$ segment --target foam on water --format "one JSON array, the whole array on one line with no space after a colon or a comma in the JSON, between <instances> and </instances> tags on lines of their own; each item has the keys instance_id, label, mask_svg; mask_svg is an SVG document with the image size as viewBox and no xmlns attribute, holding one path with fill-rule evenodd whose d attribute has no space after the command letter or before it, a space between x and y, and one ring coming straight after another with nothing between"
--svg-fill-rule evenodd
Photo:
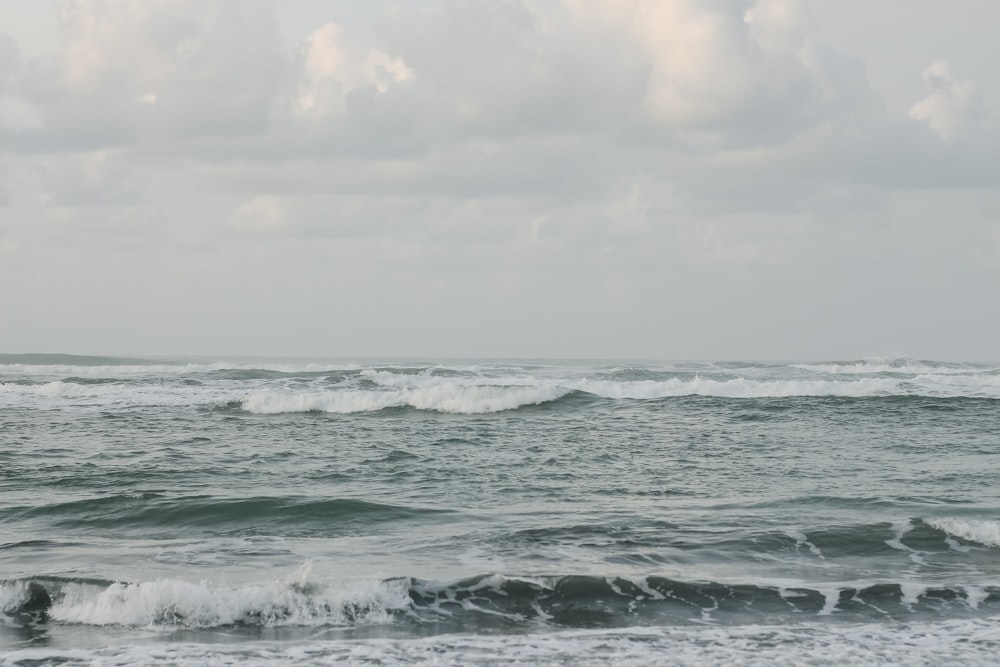
<instances>
[{"instance_id":1,"label":"foam on water","mask_svg":"<svg viewBox=\"0 0 1000 667\"><path fill-rule=\"evenodd\" d=\"M883 357L849 362L811 363L792 364L792 367L812 372L827 374L954 374L986 373L997 372L1000 368L993 366L975 366L967 364L949 364L941 362L931 362L900 358Z\"/></svg>"},{"instance_id":2,"label":"foam on water","mask_svg":"<svg viewBox=\"0 0 1000 667\"><path fill-rule=\"evenodd\" d=\"M980 520L953 518L928 518L923 521L931 526L960 539L981 544L990 547L1000 547L1000 521Z\"/></svg>"},{"instance_id":3,"label":"foam on water","mask_svg":"<svg viewBox=\"0 0 1000 667\"><path fill-rule=\"evenodd\" d=\"M269 391L252 393L241 405L245 411L257 414L308 412L350 413L374 411L392 407L412 407L417 409L459 414L482 414L514 409L528 405L535 405L555 400L568 394L570 390L551 385L518 387L482 385L466 385L446 381L438 384L424 387L391 391L344 390L334 391L285 393Z\"/></svg>"},{"instance_id":4,"label":"foam on water","mask_svg":"<svg viewBox=\"0 0 1000 667\"><path fill-rule=\"evenodd\" d=\"M376 581L342 582L322 586L312 585L299 581L277 581L266 584L228 588L205 582L193 583L169 578L133 584L114 583L96 593L92 584L66 584L47 614L52 621L102 626L111 625L135 627L216 627L237 624L261 625L270 627L293 626L338 626L389 622L393 611L405 609L410 603L404 581Z\"/></svg>"},{"instance_id":5,"label":"foam on water","mask_svg":"<svg viewBox=\"0 0 1000 667\"><path fill-rule=\"evenodd\" d=\"M614 382L587 380L568 383L574 388L607 398L650 399L694 395L734 398L757 398L807 396L832 396L855 397L887 395L903 392L897 380L863 379L851 381L765 381L740 378L721 380L697 378L691 380L673 379L665 381Z\"/></svg>"},{"instance_id":6,"label":"foam on water","mask_svg":"<svg viewBox=\"0 0 1000 667\"><path fill-rule=\"evenodd\" d=\"M804 396L867 397L896 395L907 396L977 396L1000 397L1000 376L975 374L949 375L924 375L908 378L863 378L836 380L765 379L741 377L719 378L697 376L693 378L680 377L663 380L607 380L591 377L538 378L533 375L482 376L446 379L427 373L417 375L396 373L379 370L365 370L360 374L377 385L397 389L433 389L444 384L454 387L494 386L501 387L522 387L531 386L541 389L583 392L609 399L654 399L696 395L729 398L774 398Z\"/></svg>"},{"instance_id":7,"label":"foam on water","mask_svg":"<svg viewBox=\"0 0 1000 667\"><path fill-rule=\"evenodd\" d=\"M706 375L691 375L690 370L656 370L656 379L614 377L616 370L602 367L514 366L393 366L338 368L328 364L218 364L123 366L0 366L0 379L17 378L16 382L0 381L0 405L49 408L155 407L212 406L239 404L245 411L260 414L308 412L355 413L402 407L459 414L483 414L554 401L575 392L612 400L650 400L688 396L742 399L800 397L848 397L853 398L899 396L1000 398L1000 374L984 367L913 365L799 365L794 368L829 372L833 377L813 379L789 376L789 367L780 365L751 368L698 367ZM211 373L242 369L250 371L273 371L285 374L281 377L265 375L238 377ZM886 369L891 369L891 377L879 376ZM323 370L336 374L324 377ZM850 372L858 377L842 376Z\"/></svg>"},{"instance_id":8,"label":"foam on water","mask_svg":"<svg viewBox=\"0 0 1000 667\"><path fill-rule=\"evenodd\" d=\"M10 614L21 608L28 599L28 593L27 584L22 582L0 584L0 623L4 622L6 614Z\"/></svg>"},{"instance_id":9,"label":"foam on water","mask_svg":"<svg viewBox=\"0 0 1000 667\"><path fill-rule=\"evenodd\" d=\"M522 577L488 573L453 582L412 579L308 581L307 566L288 579L236 586L168 578L132 583L43 578L0 583L0 611L10 616L27 613L44 613L49 623L135 628L304 627L359 627L378 624L404 631L415 626L446 627L539 628L618 626L623 620L657 627L707 622L742 626L754 622L830 617L841 622L936 617L993 611L1000 600L995 586L937 586L913 580L896 583L870 581L809 583L790 580L745 582L682 581L650 576L583 576L579 575Z\"/></svg>"},{"instance_id":10,"label":"foam on water","mask_svg":"<svg viewBox=\"0 0 1000 667\"><path fill-rule=\"evenodd\" d=\"M223 386L212 387L177 384L131 384L115 383L85 384L58 380L37 384L0 383L0 405L5 403L15 405L30 400L35 407L54 407L65 406L98 407L113 406L128 407L182 406L193 405L220 405L242 397L242 393Z\"/></svg>"},{"instance_id":11,"label":"foam on water","mask_svg":"<svg viewBox=\"0 0 1000 667\"><path fill-rule=\"evenodd\" d=\"M395 666L416 664L442 666L490 665L496 667L520 665L551 665L644 667L654 664L688 665L735 664L752 666L833 665L933 665L946 664L995 665L1000 628L996 618L933 623L911 623L895 625L867 624L844 626L824 624L802 624L787 626L760 625L735 627L694 626L681 628L627 628L607 630L572 630L544 633L484 635L451 634L409 639L344 639L335 641L319 637L303 642L280 644L265 642L242 642L236 645L193 643L145 643L91 650L63 650L45 647L16 650L0 657L0 665L59 664L73 667L98 664L108 667L155 665L190 667L205 665L260 667L275 665L317 666L330 664Z\"/></svg>"}]
</instances>

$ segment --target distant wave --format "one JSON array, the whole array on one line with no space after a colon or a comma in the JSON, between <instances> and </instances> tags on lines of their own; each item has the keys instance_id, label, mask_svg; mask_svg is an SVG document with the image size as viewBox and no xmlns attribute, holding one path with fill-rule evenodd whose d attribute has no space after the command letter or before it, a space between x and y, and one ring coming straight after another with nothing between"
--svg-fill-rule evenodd
<instances>
[{"instance_id":1,"label":"distant wave","mask_svg":"<svg viewBox=\"0 0 1000 667\"><path fill-rule=\"evenodd\" d=\"M196 363L151 361L146 363L126 363L101 365L0 363L0 376L51 377L66 377L75 376L83 378L134 378L222 373L229 371L246 374L252 378L257 371L263 378L271 374L283 374L294 375L357 370L360 366L350 363L248 363L226 362Z\"/></svg>"},{"instance_id":2,"label":"distant wave","mask_svg":"<svg viewBox=\"0 0 1000 667\"><path fill-rule=\"evenodd\" d=\"M324 364L263 364L244 366L231 363L128 366L64 366L56 365L0 366L0 405L35 407L148 407L155 406L236 407L253 414L318 412L346 414L403 408L458 414L485 414L556 402L577 394L612 400L649 400L694 396L740 399L812 397L856 398L883 397L975 398L1000 399L1000 372L992 367L907 361L887 363L853 362L841 364L748 366L700 365L696 373L689 369L539 366L382 366L365 368Z\"/></svg>"},{"instance_id":3,"label":"distant wave","mask_svg":"<svg viewBox=\"0 0 1000 667\"><path fill-rule=\"evenodd\" d=\"M59 366L94 367L144 365L162 363L156 361L127 357L116 357L85 355L77 355L57 353L28 353L26 354L0 354L0 367L8 365L27 366Z\"/></svg>"},{"instance_id":4,"label":"distant wave","mask_svg":"<svg viewBox=\"0 0 1000 667\"><path fill-rule=\"evenodd\" d=\"M1000 367L976 364L940 362L886 357L852 361L816 363L802 363L792 364L792 367L812 372L828 374L965 374L1000 372Z\"/></svg>"},{"instance_id":5,"label":"distant wave","mask_svg":"<svg viewBox=\"0 0 1000 667\"><path fill-rule=\"evenodd\" d=\"M245 411L258 414L305 412L351 413L375 411L395 407L411 407L417 409L459 414L477 414L497 412L557 400L572 391L555 385L517 387L482 385L469 386L446 381L433 386L387 391L348 390L315 392L283 393L271 391L254 393L241 403Z\"/></svg>"},{"instance_id":6,"label":"distant wave","mask_svg":"<svg viewBox=\"0 0 1000 667\"><path fill-rule=\"evenodd\" d=\"M409 391L449 390L486 385L496 387L548 390L553 394L552 400L572 391L584 392L607 399L654 399L697 395L726 398L840 397L915 396L983 396L1000 398L1000 375L926 376L905 379L889 378L863 378L844 380L758 379L742 377L720 379L703 377L624 381L589 378L564 378L552 379L527 376L491 377L442 381L434 376L411 376L380 372L366 375L380 386L401 388L410 387Z\"/></svg>"},{"instance_id":7,"label":"distant wave","mask_svg":"<svg viewBox=\"0 0 1000 667\"><path fill-rule=\"evenodd\" d=\"M867 398L888 397L977 398L1000 399L1000 376L974 376L920 377L907 380L872 378L839 381L825 380L682 379L626 381L587 379L543 380L516 378L489 378L478 384L435 378L418 386L391 388L381 385L371 389L340 387L310 389L305 386L254 384L261 388L248 390L237 382L222 384L163 383L77 382L58 380L42 383L0 382L0 403L46 406L119 407L182 406L237 406L248 413L261 414L318 412L348 414L404 407L455 414L485 414L553 402L577 393L613 400L650 400L694 396L740 399L813 397Z\"/></svg>"},{"instance_id":8,"label":"distant wave","mask_svg":"<svg viewBox=\"0 0 1000 667\"><path fill-rule=\"evenodd\" d=\"M23 402L29 399L41 400L41 407L68 405L88 407L140 407L163 406L222 405L239 398L245 393L234 388L201 386L188 383L83 382L66 380L55 380L41 383L0 382L0 401L14 399Z\"/></svg>"}]
</instances>

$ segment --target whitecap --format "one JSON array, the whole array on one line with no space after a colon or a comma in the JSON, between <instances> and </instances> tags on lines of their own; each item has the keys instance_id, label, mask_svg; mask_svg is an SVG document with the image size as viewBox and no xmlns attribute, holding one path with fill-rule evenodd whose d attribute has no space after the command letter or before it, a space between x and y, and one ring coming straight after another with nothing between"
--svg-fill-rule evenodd
<instances>
[{"instance_id":1,"label":"whitecap","mask_svg":"<svg viewBox=\"0 0 1000 667\"><path fill-rule=\"evenodd\" d=\"M961 539L991 547L1000 547L1000 521L953 518L928 518L923 521L929 525L950 535Z\"/></svg>"}]
</instances>

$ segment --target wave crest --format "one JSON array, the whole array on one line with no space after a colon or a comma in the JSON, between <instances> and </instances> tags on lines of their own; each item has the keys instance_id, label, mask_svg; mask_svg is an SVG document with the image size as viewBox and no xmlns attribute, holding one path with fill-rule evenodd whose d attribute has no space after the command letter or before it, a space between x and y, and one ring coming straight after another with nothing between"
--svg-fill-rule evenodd
<instances>
[{"instance_id":1,"label":"wave crest","mask_svg":"<svg viewBox=\"0 0 1000 667\"><path fill-rule=\"evenodd\" d=\"M572 392L555 385L518 387L487 385L464 385L451 382L445 382L435 385L391 391L337 390L318 392L282 393L271 391L255 392L241 403L242 410L257 414L268 414L306 412L323 412L344 414L375 411L395 407L411 407L416 409L458 414L479 414L499 412L556 400Z\"/></svg>"},{"instance_id":2,"label":"wave crest","mask_svg":"<svg viewBox=\"0 0 1000 667\"><path fill-rule=\"evenodd\" d=\"M786 585L683 581L654 576L607 577L575 575L518 578L489 573L451 582L436 582L405 577L383 580L308 583L308 564L287 580L233 587L166 579L137 583L51 580L0 582L0 600L7 615L42 615L50 621L100 626L199 628L234 626L280 627L352 626L376 624L433 624L438 630L455 632L542 623L566 627L598 627L718 623L739 625L783 618L831 617L849 622L971 616L995 613L1000 605L1000 590L994 587L928 585L911 581L808 584L790 582ZM17 608L32 601L47 600L46 609Z\"/></svg>"},{"instance_id":3,"label":"wave crest","mask_svg":"<svg viewBox=\"0 0 1000 667\"><path fill-rule=\"evenodd\" d=\"M996 521L953 518L928 518L923 521L931 526L948 534L966 541L973 542L990 547L1000 547L1000 522Z\"/></svg>"}]
</instances>

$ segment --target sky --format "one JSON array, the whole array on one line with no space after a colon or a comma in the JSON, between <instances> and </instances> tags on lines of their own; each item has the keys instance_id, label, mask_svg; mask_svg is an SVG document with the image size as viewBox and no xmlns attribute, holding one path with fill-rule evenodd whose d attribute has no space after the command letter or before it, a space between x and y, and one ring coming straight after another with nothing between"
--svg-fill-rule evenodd
<instances>
[{"instance_id":1,"label":"sky","mask_svg":"<svg viewBox=\"0 0 1000 667\"><path fill-rule=\"evenodd\" d=\"M1000 50L994 38L1000 7L994 0L416 0L358 2L307 0L0 0L0 353L61 352L74 354L836 360L885 357L978 361L1000 361Z\"/></svg>"}]
</instances>

